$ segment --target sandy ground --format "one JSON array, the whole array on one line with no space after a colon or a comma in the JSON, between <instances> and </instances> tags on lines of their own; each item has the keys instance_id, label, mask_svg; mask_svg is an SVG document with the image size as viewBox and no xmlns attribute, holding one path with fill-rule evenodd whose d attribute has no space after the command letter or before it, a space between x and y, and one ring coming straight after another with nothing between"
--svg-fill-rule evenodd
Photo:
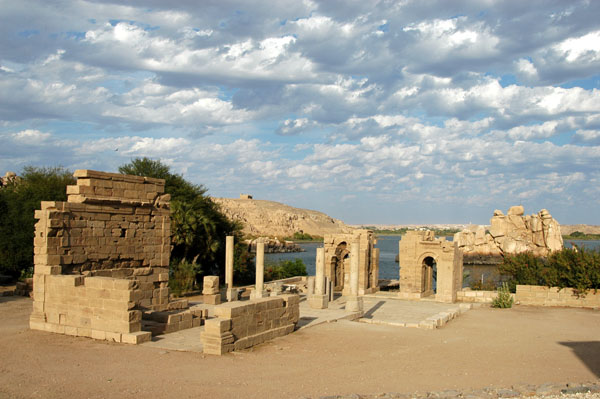
<instances>
[{"instance_id":1,"label":"sandy ground","mask_svg":"<svg viewBox=\"0 0 600 399\"><path fill-rule=\"evenodd\" d=\"M27 324L32 301L28 298L0 297L0 397L33 398L114 398L129 397L226 398L230 397L261 398L294 398L356 393L402 392L476 389L486 387L509 387L513 385L596 381L600 376L600 311L556 308L549 309L519 306L512 309L479 308L469 311L440 329L426 330L367 324L343 321L315 326L275 340L246 351L221 357L96 341L29 330Z\"/></svg>"}]
</instances>

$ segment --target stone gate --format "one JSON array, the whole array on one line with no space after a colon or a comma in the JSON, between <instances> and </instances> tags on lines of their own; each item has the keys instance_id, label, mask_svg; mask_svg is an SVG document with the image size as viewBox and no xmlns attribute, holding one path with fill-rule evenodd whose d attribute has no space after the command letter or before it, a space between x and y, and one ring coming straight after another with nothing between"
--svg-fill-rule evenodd
<instances>
[{"instance_id":1,"label":"stone gate","mask_svg":"<svg viewBox=\"0 0 600 399\"><path fill-rule=\"evenodd\" d=\"M373 231L362 229L356 229L352 233L344 234L337 234L325 235L324 239L325 275L333 284L334 290L338 291L342 291L343 295L350 295L350 254L352 241L358 239L360 248L359 257L359 285L358 294L361 295L372 293L378 291L379 257L379 249L373 247L376 243L376 239Z\"/></svg>"},{"instance_id":2,"label":"stone gate","mask_svg":"<svg viewBox=\"0 0 600 399\"><path fill-rule=\"evenodd\" d=\"M403 298L417 299L435 295L435 300L443 302L455 302L458 290L462 287L463 268L462 253L455 242L450 242L443 238L435 238L434 231L408 231L402 238L399 243L400 283L400 291L399 296ZM435 277L436 287L433 286ZM437 276L434 275L437 270Z\"/></svg>"}]
</instances>

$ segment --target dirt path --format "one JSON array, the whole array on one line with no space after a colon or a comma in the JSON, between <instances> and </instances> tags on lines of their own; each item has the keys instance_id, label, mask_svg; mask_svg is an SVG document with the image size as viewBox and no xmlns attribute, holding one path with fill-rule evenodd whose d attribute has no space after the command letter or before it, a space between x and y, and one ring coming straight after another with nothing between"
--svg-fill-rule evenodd
<instances>
[{"instance_id":1,"label":"dirt path","mask_svg":"<svg viewBox=\"0 0 600 399\"><path fill-rule=\"evenodd\" d=\"M32 302L28 298L0 298L0 397L47 398L115 398L143 395L154 398L172 397L185 398L199 397L294 398L356 393L401 392L510 386L516 384L536 384L592 381L600 378L600 311L567 309L547 309L522 306L507 310L484 308L471 310L437 331L342 322L332 323L309 328L241 353L218 357L102 342L29 330L26 325Z\"/></svg>"}]
</instances>

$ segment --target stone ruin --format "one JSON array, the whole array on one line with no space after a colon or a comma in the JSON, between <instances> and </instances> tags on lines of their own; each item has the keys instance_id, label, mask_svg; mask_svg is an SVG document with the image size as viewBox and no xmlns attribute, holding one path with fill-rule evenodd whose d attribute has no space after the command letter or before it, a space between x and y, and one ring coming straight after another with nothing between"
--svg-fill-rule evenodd
<instances>
[{"instance_id":1,"label":"stone ruin","mask_svg":"<svg viewBox=\"0 0 600 399\"><path fill-rule=\"evenodd\" d=\"M433 231L408 231L399 242L400 283L399 297L409 299L418 299L435 295L435 300L442 302L456 302L457 292L462 289L463 269L463 256L456 243L448 241L444 238L436 238ZM434 278L436 283L434 288Z\"/></svg>"},{"instance_id":2,"label":"stone ruin","mask_svg":"<svg viewBox=\"0 0 600 399\"><path fill-rule=\"evenodd\" d=\"M491 226L488 233L484 226L476 226L455 234L454 241L458 243L459 247L464 253L465 263L478 264L492 264L501 262L502 257L507 254L511 255L529 251L538 256L546 256L551 252L563 249L563 241L559 224L545 208L536 214L524 216L524 210L522 206L512 206L505 216L501 210L495 210L490 222Z\"/></svg>"},{"instance_id":3,"label":"stone ruin","mask_svg":"<svg viewBox=\"0 0 600 399\"><path fill-rule=\"evenodd\" d=\"M258 299L235 304L231 303L217 306L222 300L217 276L205 279L205 298L214 305L204 303L189 308L186 300L170 300L168 284L171 243L169 195L164 195L164 180L88 170L78 170L73 174L77 179L77 185L67 186L68 202L42 202L41 207L35 214L36 220L34 246L33 309L30 319L30 328L51 332L118 342L137 344L150 340L152 335L174 332L208 323L202 338L205 353L220 354L236 349L245 348L294 330L299 317L299 301L297 295ZM227 237L226 275L228 297L232 291L233 257L233 237ZM218 317L209 320L209 310Z\"/></svg>"},{"instance_id":4,"label":"stone ruin","mask_svg":"<svg viewBox=\"0 0 600 399\"><path fill-rule=\"evenodd\" d=\"M10 172L6 172L4 177L0 177L0 187L7 186L11 183L19 182L20 178L20 177L16 175L16 173L9 171Z\"/></svg>"},{"instance_id":5,"label":"stone ruin","mask_svg":"<svg viewBox=\"0 0 600 399\"><path fill-rule=\"evenodd\" d=\"M350 295L351 291L350 285L351 275L351 259L352 241L359 241L358 268L358 295L362 295L372 293L378 291L379 259L379 249L373 247L376 243L376 239L373 231L362 229L356 229L352 233L344 234L329 234L324 236L324 272L327 279L332 282L334 291L342 291L342 295Z\"/></svg>"},{"instance_id":6,"label":"stone ruin","mask_svg":"<svg viewBox=\"0 0 600 399\"><path fill-rule=\"evenodd\" d=\"M164 194L164 180L78 169L74 174L77 179L77 185L67 186L68 202L41 202L41 209L35 212L36 220L34 246L34 300L30 328L60 333L132 343L137 343L150 339L150 332L141 332L142 310L160 311L169 309L168 273L170 253L170 221L169 196Z\"/></svg>"}]
</instances>

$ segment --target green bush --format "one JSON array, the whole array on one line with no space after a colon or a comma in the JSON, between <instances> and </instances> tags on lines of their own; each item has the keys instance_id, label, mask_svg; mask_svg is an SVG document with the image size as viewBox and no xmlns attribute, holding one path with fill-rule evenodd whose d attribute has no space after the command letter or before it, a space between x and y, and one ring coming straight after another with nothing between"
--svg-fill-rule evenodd
<instances>
[{"instance_id":1,"label":"green bush","mask_svg":"<svg viewBox=\"0 0 600 399\"><path fill-rule=\"evenodd\" d=\"M569 287L574 289L583 296L589 289L600 289L600 250L591 250L581 247L574 246L573 248L567 248L551 253L547 258L537 257L530 252L511 256L506 256L503 263L499 267L499 272L510 277L509 287L513 293L517 285L539 285L562 288Z\"/></svg>"},{"instance_id":2,"label":"green bush","mask_svg":"<svg viewBox=\"0 0 600 399\"><path fill-rule=\"evenodd\" d=\"M200 273L201 271L198 265L183 261L172 263L170 267L169 284L170 292L176 296L180 296L193 291L196 287L196 275Z\"/></svg>"},{"instance_id":3,"label":"green bush","mask_svg":"<svg viewBox=\"0 0 600 399\"><path fill-rule=\"evenodd\" d=\"M16 279L21 276L25 277L31 275L33 270L33 245L35 220L34 215L35 210L40 209L40 201L66 201L66 185L76 184L71 172L60 167L50 168L29 167L24 168L20 175L20 179L0 188L0 274L9 275Z\"/></svg>"},{"instance_id":4,"label":"green bush","mask_svg":"<svg viewBox=\"0 0 600 399\"><path fill-rule=\"evenodd\" d=\"M492 307L497 308L511 308L513 304L514 300L510 292L508 284L505 281L502 286L498 288L497 293L498 291L498 296L492 300Z\"/></svg>"},{"instance_id":5,"label":"green bush","mask_svg":"<svg viewBox=\"0 0 600 399\"><path fill-rule=\"evenodd\" d=\"M265 265L264 280L266 281L270 281L283 279L298 276L306 276L307 274L306 267L302 260L297 257L294 261L290 260L282 260L276 263L268 263Z\"/></svg>"},{"instance_id":6,"label":"green bush","mask_svg":"<svg viewBox=\"0 0 600 399\"><path fill-rule=\"evenodd\" d=\"M470 279L469 282L469 286L472 290L483 291L492 291L496 289L497 287L496 283L494 281L488 280L481 281L481 279Z\"/></svg>"}]
</instances>

